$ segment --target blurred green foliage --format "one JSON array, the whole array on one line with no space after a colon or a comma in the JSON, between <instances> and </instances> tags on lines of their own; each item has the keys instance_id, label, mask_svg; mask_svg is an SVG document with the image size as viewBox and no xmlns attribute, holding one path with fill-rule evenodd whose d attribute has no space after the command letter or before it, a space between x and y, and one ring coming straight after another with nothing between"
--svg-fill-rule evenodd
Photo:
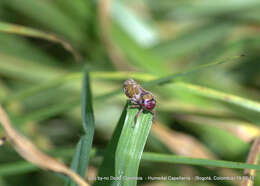
<instances>
[{"instance_id":1,"label":"blurred green foliage","mask_svg":"<svg viewBox=\"0 0 260 186\"><path fill-rule=\"evenodd\" d=\"M159 78L166 80L162 83L158 82L146 86L156 95L158 102L157 109L158 115L157 120L166 125L172 130L194 137L219 159L245 162L250 146L250 140L245 141L241 136L246 135L253 138L259 135L260 90L260 46L260 0L222 0L216 1L204 0L194 1L188 0L178 1L166 0L162 1L154 0L133 1L127 0L73 1L51 0L40 1L30 0L0 0L0 102L7 111L16 128L27 136L42 149L61 158L69 165L75 148L81 136L85 135L81 123L81 88L83 76L83 67L87 67L90 71L95 119L95 134L93 142L93 149L104 150L120 117L126 99L121 90L123 80L131 77L142 83ZM51 173L39 170L23 161L14 151L9 144L0 147L0 186L27 185L47 185L43 180L48 180L48 186L64 185L64 178ZM182 166L172 165L165 169L159 169L157 164L148 161L141 164L139 175L184 175ZM168 153L167 148L160 147L160 141L150 134L145 150ZM173 74L185 72L206 64L223 60L227 62L180 76L173 81L169 81ZM101 163L100 155L93 155L90 159L90 165L96 171ZM230 121L244 128L237 136L227 128ZM197 175L206 176L208 172L199 167L189 166ZM188 120L190 116L199 116L211 119L203 122L199 119ZM219 127L211 124L219 121L227 127ZM223 182L222 185L236 185L232 182ZM214 182L207 182L203 185L218 185ZM260 183L260 177L255 178L256 185ZM244 123L254 127L250 131ZM241 56L243 53L244 57L234 59L233 56ZM216 174L221 174L216 170L209 170ZM177 185L187 185L184 181ZM162 182L167 186L173 183ZM193 184L201 185L201 181ZM236 171L240 176L242 171ZM147 181L141 181L140 185Z\"/></svg>"}]
</instances>

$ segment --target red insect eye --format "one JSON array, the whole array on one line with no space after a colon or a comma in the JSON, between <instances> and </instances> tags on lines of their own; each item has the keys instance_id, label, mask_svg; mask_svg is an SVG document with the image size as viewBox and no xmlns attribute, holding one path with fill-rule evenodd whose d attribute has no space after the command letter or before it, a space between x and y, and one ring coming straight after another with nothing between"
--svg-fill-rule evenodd
<instances>
[{"instance_id":1,"label":"red insect eye","mask_svg":"<svg viewBox=\"0 0 260 186\"><path fill-rule=\"evenodd\" d=\"M155 107L156 103L157 102L153 99L149 100L144 100L144 103L143 101L142 106L144 106L147 110L151 110Z\"/></svg>"}]
</instances>

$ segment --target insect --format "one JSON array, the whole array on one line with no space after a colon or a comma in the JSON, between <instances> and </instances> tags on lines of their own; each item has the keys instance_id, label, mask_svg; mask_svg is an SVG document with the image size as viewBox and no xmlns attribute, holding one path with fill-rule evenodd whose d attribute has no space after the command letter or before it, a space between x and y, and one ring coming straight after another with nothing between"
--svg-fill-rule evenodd
<instances>
[{"instance_id":1,"label":"insect","mask_svg":"<svg viewBox=\"0 0 260 186\"><path fill-rule=\"evenodd\" d=\"M154 109L156 104L156 99L154 95L150 92L141 87L137 82L132 79L129 79L125 81L123 85L123 89L125 94L130 100L133 105L130 107L135 108L140 108L140 109L135 118L135 124L140 114L145 110L152 112L154 114L153 118L153 122L156 115L156 113Z\"/></svg>"}]
</instances>

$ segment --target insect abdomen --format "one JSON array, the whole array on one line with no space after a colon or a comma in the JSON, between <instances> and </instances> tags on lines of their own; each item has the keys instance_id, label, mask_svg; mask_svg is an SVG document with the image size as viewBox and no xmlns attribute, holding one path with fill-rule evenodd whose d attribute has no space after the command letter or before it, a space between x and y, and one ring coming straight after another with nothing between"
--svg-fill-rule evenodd
<instances>
[{"instance_id":1,"label":"insect abdomen","mask_svg":"<svg viewBox=\"0 0 260 186\"><path fill-rule=\"evenodd\" d=\"M140 85L135 82L134 80L130 79L129 79L125 81L123 87L124 87L124 91L127 97L136 99L137 101L140 97L141 92L140 88Z\"/></svg>"}]
</instances>

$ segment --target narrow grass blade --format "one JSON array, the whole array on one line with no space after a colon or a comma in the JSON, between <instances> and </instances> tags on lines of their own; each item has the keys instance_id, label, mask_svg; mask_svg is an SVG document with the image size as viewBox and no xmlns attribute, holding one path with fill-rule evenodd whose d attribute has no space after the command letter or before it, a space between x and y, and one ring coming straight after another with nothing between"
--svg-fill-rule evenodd
<instances>
[{"instance_id":1,"label":"narrow grass blade","mask_svg":"<svg viewBox=\"0 0 260 186\"><path fill-rule=\"evenodd\" d=\"M142 162L149 162L160 163L175 164L192 165L196 166L219 167L235 169L248 169L260 171L260 165L244 163L228 161L220 160L214 160L194 158L187 157L174 155L170 154L164 154L158 153L144 152L142 156ZM32 164L26 161L17 161L19 162L3 164L0 167L0 176L9 176L19 174L27 173L32 171L39 170L39 168ZM98 177L109 177L115 173L110 171L114 170L114 155L113 151L106 151L104 155L104 160L100 168ZM114 135L112 141L114 142L118 140L121 131L118 127L116 131L117 135ZM102 185L112 185L107 181L97 181L93 186ZM94 150L92 150L90 156L97 156L97 152ZM125 110L120 120L124 121L126 114ZM115 152L116 143L110 143L108 147L109 147L113 144L114 150ZM122 129L121 125L120 129ZM109 148L107 149L113 149Z\"/></svg>"},{"instance_id":2,"label":"narrow grass blade","mask_svg":"<svg viewBox=\"0 0 260 186\"><path fill-rule=\"evenodd\" d=\"M54 34L48 33L35 29L19 25L1 22L0 23L0 32L16 34L24 36L27 36L42 39L57 43L61 44L61 45L75 57L76 61L80 61L82 57L80 55L71 45L69 42L59 37Z\"/></svg>"},{"instance_id":3,"label":"narrow grass blade","mask_svg":"<svg viewBox=\"0 0 260 186\"><path fill-rule=\"evenodd\" d=\"M88 164L89 156L89 152L91 148L92 143L90 144L88 139L89 139L87 135L85 135L81 137L77 145L75 155L74 153L73 159L71 165L71 169L78 173L82 178L85 178L85 175ZM70 179L69 178L65 186L76 186L76 183L74 182ZM90 149L89 147L90 145Z\"/></svg>"},{"instance_id":4,"label":"narrow grass blade","mask_svg":"<svg viewBox=\"0 0 260 186\"><path fill-rule=\"evenodd\" d=\"M71 168L73 170L77 173L83 178L85 178L86 172L88 165L89 157L92 145L94 133L95 126L94 123L94 117L92 105L92 97L91 93L89 75L87 70L86 69L83 82L82 93L82 106L83 126L85 134L85 135L81 137L76 149L76 151L72 161ZM69 186L76 186L76 183L69 179L66 185Z\"/></svg>"},{"instance_id":5,"label":"narrow grass blade","mask_svg":"<svg viewBox=\"0 0 260 186\"><path fill-rule=\"evenodd\" d=\"M198 71L203 70L217 65L229 62L233 62L232 61L240 58L244 56L245 55L237 55L239 56L234 56L229 58L220 60L206 64L201 65L193 68L191 69L185 70L179 73L177 73L170 75L165 76L167 77L162 77L151 81L144 84L144 86L151 86L161 84L169 83L178 78L183 77L190 74L196 72L200 72Z\"/></svg>"},{"instance_id":6,"label":"narrow grass blade","mask_svg":"<svg viewBox=\"0 0 260 186\"><path fill-rule=\"evenodd\" d=\"M117 183L117 185L129 186L133 186L137 184L137 180L132 178L138 176L138 171L140 162L144 148L152 123L153 115L149 112L140 114L139 118L137 120L136 125L134 122L135 117L138 112L138 109L134 109L128 108L127 113L126 119L119 139L118 146L116 152L116 159L115 163L116 177L120 178L120 182Z\"/></svg>"},{"instance_id":7,"label":"narrow grass blade","mask_svg":"<svg viewBox=\"0 0 260 186\"><path fill-rule=\"evenodd\" d=\"M256 101L254 101L244 98L227 93L226 93L212 89L206 87L202 87L200 86L187 83L178 82L177 85L187 90L197 94L200 95L225 102L240 106L241 107L246 108L246 109L258 112L260 112L260 103Z\"/></svg>"},{"instance_id":8,"label":"narrow grass blade","mask_svg":"<svg viewBox=\"0 0 260 186\"><path fill-rule=\"evenodd\" d=\"M179 73L177 73L163 77L154 76L154 79L151 75L150 77L146 76L146 78L150 78L153 79L149 81L142 84L144 87L148 87L158 85L162 85L168 83L172 83L170 82L177 81L179 77L180 78L195 72L200 72L198 71L203 70L217 65L233 61L234 60L242 57L245 55L242 55L238 56L234 56L227 59L220 60L206 64L195 67ZM117 94L121 92L120 89L108 93L100 96L99 95L98 99L103 99L108 98Z\"/></svg>"},{"instance_id":9,"label":"narrow grass blade","mask_svg":"<svg viewBox=\"0 0 260 186\"><path fill-rule=\"evenodd\" d=\"M98 178L107 178L109 179L102 179L104 180L98 179L95 181L94 186L108 186L114 184L116 184L116 181L110 179L110 176L115 176L115 155L118 143L124 124L127 112L127 103L124 108L118 123L114 132L112 138L109 143L104 154L104 157L101 165L99 169Z\"/></svg>"},{"instance_id":10,"label":"narrow grass blade","mask_svg":"<svg viewBox=\"0 0 260 186\"><path fill-rule=\"evenodd\" d=\"M252 146L247 159L247 163L252 164L258 164L259 155L260 149L260 137L256 138ZM253 186L254 184L254 179L251 178L254 178L256 175L256 170L249 169L245 169L244 172L244 176L249 178L243 180L241 184L241 186Z\"/></svg>"},{"instance_id":11,"label":"narrow grass blade","mask_svg":"<svg viewBox=\"0 0 260 186\"><path fill-rule=\"evenodd\" d=\"M16 161L7 163L1 163L0 168L0 176L10 176L20 174L24 174L40 170L40 168L31 163L27 161L22 160L18 160L20 161ZM60 159L61 157L63 160L63 161L67 162L67 159L72 157L74 153L75 149L65 147L67 148L65 149L55 149L51 151L47 152L50 154L55 157ZM100 151L96 151L98 150L92 148L90 153L90 157L96 157L101 155Z\"/></svg>"},{"instance_id":12,"label":"narrow grass blade","mask_svg":"<svg viewBox=\"0 0 260 186\"><path fill-rule=\"evenodd\" d=\"M0 167L0 175L3 176L8 176L13 175L22 174L34 171L35 170L39 170L39 168L35 165L26 161L21 161L17 162L17 161L14 163L10 163L2 164Z\"/></svg>"},{"instance_id":13,"label":"narrow grass blade","mask_svg":"<svg viewBox=\"0 0 260 186\"><path fill-rule=\"evenodd\" d=\"M206 69L210 67L224 63L230 62L233 60L240 58L242 56L234 56L234 57L206 64L195 67L193 69L189 69L183 72L177 73L164 77L160 77L152 75L147 74L133 73L119 72L121 73L115 72L109 72L111 73L103 72L95 72L91 73L91 76L98 78L100 78L98 77L104 78L125 79L130 77L145 80L143 79L150 80L142 85L145 86L153 86L162 84L169 83L191 73ZM59 86L63 83L71 79L81 78L81 75L77 73L73 73L65 76L56 78L44 83L40 85L38 85L28 90L22 91L9 96L11 98L6 98L3 100L1 100L2 103L6 103L10 100L14 99L19 100L27 97L31 95L32 94L37 94L37 93L50 88ZM97 99L105 99L121 93L122 92L121 88L116 90L97 97Z\"/></svg>"},{"instance_id":14,"label":"narrow grass blade","mask_svg":"<svg viewBox=\"0 0 260 186\"><path fill-rule=\"evenodd\" d=\"M0 122L8 138L16 152L26 160L30 162L43 169L52 171L57 173L61 173L69 177L75 181L78 185L84 186L88 186L89 184L84 181L79 175L69 169L66 165L54 158L50 156L43 152L28 139L18 132L12 127L12 123L10 122L9 118L3 108L0 105Z\"/></svg>"},{"instance_id":15,"label":"narrow grass blade","mask_svg":"<svg viewBox=\"0 0 260 186\"><path fill-rule=\"evenodd\" d=\"M91 94L90 80L89 73L86 69L84 76L83 86L82 97L82 109L83 123L83 127L85 131L86 134L92 134L92 138L93 138L94 130L94 117L92 103L92 92Z\"/></svg>"},{"instance_id":16,"label":"narrow grass blade","mask_svg":"<svg viewBox=\"0 0 260 186\"><path fill-rule=\"evenodd\" d=\"M149 153L147 152L143 154L142 159L144 161L154 162L161 163L170 163L179 164L194 165L212 167L220 167L238 169L254 169L259 171L260 169L260 165L250 164L237 162L218 160L211 160L205 159L193 158L181 156L172 155L155 153Z\"/></svg>"}]
</instances>

